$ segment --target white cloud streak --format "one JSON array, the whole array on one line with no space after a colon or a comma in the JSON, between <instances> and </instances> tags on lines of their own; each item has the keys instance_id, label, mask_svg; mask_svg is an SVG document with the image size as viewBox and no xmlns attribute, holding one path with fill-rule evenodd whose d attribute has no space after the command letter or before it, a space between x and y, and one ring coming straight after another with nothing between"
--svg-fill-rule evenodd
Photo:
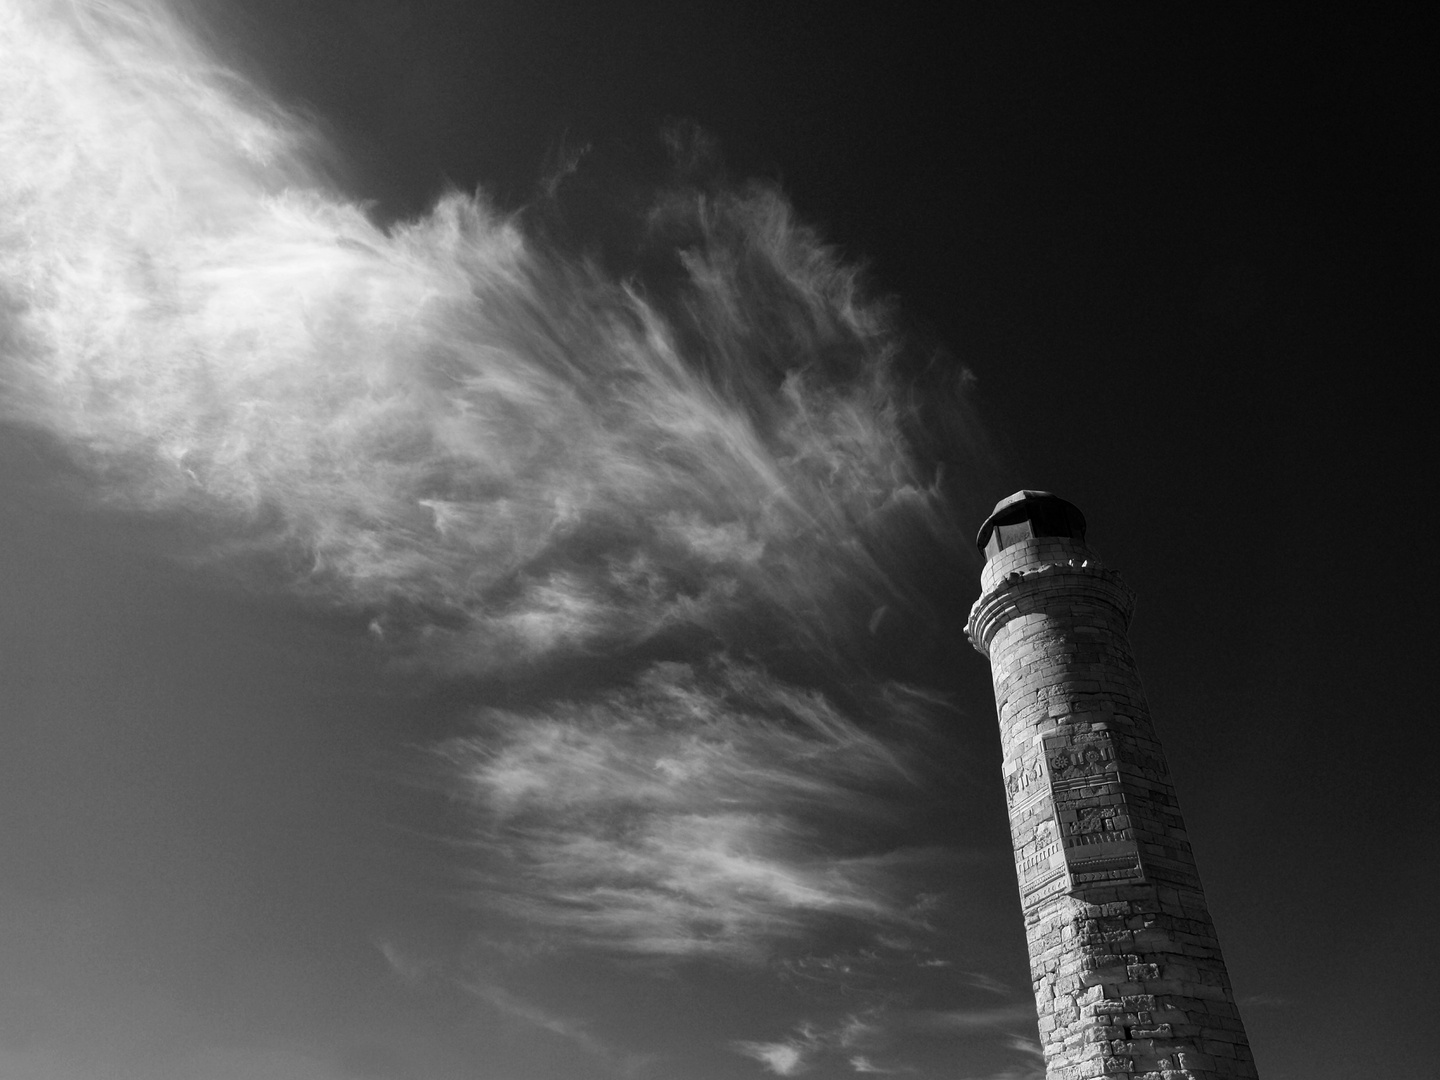
<instances>
[{"instance_id":1,"label":"white cloud streak","mask_svg":"<svg viewBox=\"0 0 1440 1080\"><path fill-rule=\"evenodd\" d=\"M324 603L362 614L378 638L442 668L511 673L571 658L621 656L686 632L739 649L779 640L794 654L834 659L845 635L880 625L908 539L936 524L937 505L904 436L915 411L895 373L900 344L886 309L772 190L661 192L649 215L645 242L665 247L674 276L616 278L540 239L524 215L499 214L482 198L448 195L424 218L383 229L328 185L305 128L211 61L153 0L5 0L0 26L0 419L63 450L110 505L199 522L214 557ZM757 961L829 919L880 927L918 922L898 872L907 857L873 838L890 790L907 782L906 767L874 733L905 710L883 700L863 727L827 697L784 685L753 664L654 665L632 685L531 709L483 713L475 736L445 746L446 768L473 811L478 900L538 934L631 955Z\"/></svg>"},{"instance_id":2,"label":"white cloud streak","mask_svg":"<svg viewBox=\"0 0 1440 1080\"><path fill-rule=\"evenodd\" d=\"M1012 988L1004 982L986 973L975 971L966 971L959 973L966 983L973 987L1000 997L1007 997L1013 994Z\"/></svg>"},{"instance_id":3,"label":"white cloud streak","mask_svg":"<svg viewBox=\"0 0 1440 1080\"><path fill-rule=\"evenodd\" d=\"M740 1053L759 1061L769 1071L780 1076L795 1076L807 1071L809 1067L805 1059L807 1047L802 1043L791 1041L770 1043L741 1041L734 1044L734 1048Z\"/></svg>"},{"instance_id":4,"label":"white cloud streak","mask_svg":"<svg viewBox=\"0 0 1440 1080\"><path fill-rule=\"evenodd\" d=\"M870 923L903 923L912 919L891 869L903 856L839 841L844 821L864 825L884 815L879 793L910 780L897 756L821 697L777 682L752 667L717 662L700 671L678 664L657 665L635 687L597 701L552 705L540 716L490 711L482 717L480 734L448 743L444 755L473 802L481 860L493 867L482 894L531 926L563 931L568 941L645 955L708 955L737 960L763 960L771 943L798 935L821 920L844 918Z\"/></svg>"},{"instance_id":5,"label":"white cloud streak","mask_svg":"<svg viewBox=\"0 0 1440 1080\"><path fill-rule=\"evenodd\" d=\"M914 1072L916 1068L903 1062L903 1048L918 1035L929 1037L964 1037L974 1033L989 1032L1026 1057L1026 1061L986 1080L1043 1080L1043 1054L1035 1040L1014 1034L1011 1029L1019 1025L1033 1030L1036 1015L1032 1005L941 1010L908 1008L885 1003L823 1023L808 1022L796 1026L788 1036L777 1040L734 1043L732 1048L765 1064L772 1071L785 1076L827 1063L859 1074L896 1075Z\"/></svg>"},{"instance_id":6,"label":"white cloud streak","mask_svg":"<svg viewBox=\"0 0 1440 1080\"><path fill-rule=\"evenodd\" d=\"M981 1008L937 1010L915 1010L906 1015L905 1024L912 1030L939 1033L995 1028L1035 1022L1036 1012L1033 1002L1025 1001L1011 1005Z\"/></svg>"},{"instance_id":7,"label":"white cloud streak","mask_svg":"<svg viewBox=\"0 0 1440 1080\"><path fill-rule=\"evenodd\" d=\"M654 1060L651 1055L636 1054L621 1050L594 1035L583 1021L561 1015L517 995L495 982L482 979L471 979L465 984L467 990L502 1014L574 1044L606 1067L608 1072L623 1077L635 1077L645 1070Z\"/></svg>"},{"instance_id":8,"label":"white cloud streak","mask_svg":"<svg viewBox=\"0 0 1440 1080\"><path fill-rule=\"evenodd\" d=\"M886 1067L877 1064L865 1055L855 1055L849 1059L849 1065L853 1071L860 1074L875 1075L896 1075L913 1072L911 1068L903 1066Z\"/></svg>"},{"instance_id":9,"label":"white cloud streak","mask_svg":"<svg viewBox=\"0 0 1440 1080\"><path fill-rule=\"evenodd\" d=\"M194 515L226 538L224 553L264 564L310 596L372 614L387 641L410 641L436 662L488 671L592 649L625 647L681 626L721 626L735 611L765 611L805 639L823 640L840 580L884 594L883 551L896 528L930 512L901 431L908 408L891 372L897 345L883 308L865 300L854 275L770 192L661 195L650 222L654 236L684 232L679 284L650 290L548 249L518 218L497 213L481 199L449 195L426 217L385 231L328 189L305 130L206 58L155 2L6 0L0 25L0 372L5 420L55 437L118 506Z\"/></svg>"},{"instance_id":10,"label":"white cloud streak","mask_svg":"<svg viewBox=\"0 0 1440 1080\"><path fill-rule=\"evenodd\" d=\"M789 1037L771 1042L737 1042L731 1046L735 1051L760 1061L771 1071L781 1075L797 1075L824 1061L858 1074L890 1075L913 1072L908 1066L878 1063L872 1051L885 1045L889 1038L884 1008L875 1008L860 1014L852 1014L829 1026L810 1023L799 1025Z\"/></svg>"}]
</instances>

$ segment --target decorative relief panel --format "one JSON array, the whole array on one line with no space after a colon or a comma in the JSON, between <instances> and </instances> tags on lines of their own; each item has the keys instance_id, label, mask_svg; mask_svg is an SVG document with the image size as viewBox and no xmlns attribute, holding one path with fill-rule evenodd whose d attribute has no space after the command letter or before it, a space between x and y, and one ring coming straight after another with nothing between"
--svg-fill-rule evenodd
<instances>
[{"instance_id":1,"label":"decorative relief panel","mask_svg":"<svg viewBox=\"0 0 1440 1080\"><path fill-rule=\"evenodd\" d=\"M1062 851L1062 839L1056 824L1050 788L1045 781L1046 773L1044 761L1037 751L1025 760L1007 777L1014 848L1023 903L1030 904L1068 889L1070 884Z\"/></svg>"},{"instance_id":2,"label":"decorative relief panel","mask_svg":"<svg viewBox=\"0 0 1440 1080\"><path fill-rule=\"evenodd\" d=\"M1012 808L1028 800L1040 791L1044 773L1041 761L1037 758L1027 762L1006 777L1006 784L1009 803Z\"/></svg>"},{"instance_id":3,"label":"decorative relief panel","mask_svg":"<svg viewBox=\"0 0 1440 1080\"><path fill-rule=\"evenodd\" d=\"M1144 881L1144 875L1137 841L1121 787L1119 765L1112 736L1106 730L1045 736L1043 744L1057 826L1060 832L1064 859L1073 889L1094 885Z\"/></svg>"},{"instance_id":4,"label":"decorative relief panel","mask_svg":"<svg viewBox=\"0 0 1440 1080\"><path fill-rule=\"evenodd\" d=\"M1022 902L1028 906L1061 892L1077 892L1087 887L1144 881L1138 844L1122 791L1114 741L1107 731L1053 734L1042 739L1043 753L1024 761L1006 777Z\"/></svg>"}]
</instances>

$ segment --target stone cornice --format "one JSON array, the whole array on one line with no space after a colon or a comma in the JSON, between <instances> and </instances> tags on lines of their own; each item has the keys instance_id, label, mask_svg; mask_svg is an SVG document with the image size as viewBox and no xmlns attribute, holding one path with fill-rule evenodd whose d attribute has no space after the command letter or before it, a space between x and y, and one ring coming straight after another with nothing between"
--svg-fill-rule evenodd
<instances>
[{"instance_id":1,"label":"stone cornice","mask_svg":"<svg viewBox=\"0 0 1440 1080\"><path fill-rule=\"evenodd\" d=\"M1135 604L1134 594L1124 583L1119 574L1100 565L1096 559L1073 559L1068 561L1029 565L1009 573L975 601L967 623L966 633L974 648L988 659L990 642L999 626L1020 612L1022 602L1040 592L1060 589L1081 591L1106 599L1120 614L1123 628L1128 628Z\"/></svg>"}]
</instances>

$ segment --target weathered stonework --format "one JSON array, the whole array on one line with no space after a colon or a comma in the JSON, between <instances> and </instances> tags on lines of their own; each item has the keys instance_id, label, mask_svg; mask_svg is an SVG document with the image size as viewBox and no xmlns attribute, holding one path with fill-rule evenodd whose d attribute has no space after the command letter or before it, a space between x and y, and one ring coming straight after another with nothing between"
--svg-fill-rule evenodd
<instances>
[{"instance_id":1,"label":"weathered stonework","mask_svg":"<svg viewBox=\"0 0 1440 1080\"><path fill-rule=\"evenodd\" d=\"M991 663L1003 747L1005 786L1048 1080L1212 1080L1257 1077L1174 793L1126 635L1134 603L1131 592L1084 544L1084 520L1072 506L1043 492L1022 492L1001 503L980 534L988 559L968 629L973 644Z\"/></svg>"}]
</instances>

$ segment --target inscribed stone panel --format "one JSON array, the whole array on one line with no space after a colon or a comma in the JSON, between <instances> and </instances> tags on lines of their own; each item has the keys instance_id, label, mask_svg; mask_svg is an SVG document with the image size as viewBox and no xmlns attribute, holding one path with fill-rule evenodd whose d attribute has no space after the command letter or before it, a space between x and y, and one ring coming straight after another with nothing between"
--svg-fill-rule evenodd
<instances>
[{"instance_id":1,"label":"inscribed stone panel","mask_svg":"<svg viewBox=\"0 0 1440 1080\"><path fill-rule=\"evenodd\" d=\"M1045 763L1063 857L1073 893L1089 885L1109 885L1144 881L1139 847L1123 793L1114 739L1107 730L1083 732L1054 734L1043 738Z\"/></svg>"}]
</instances>

